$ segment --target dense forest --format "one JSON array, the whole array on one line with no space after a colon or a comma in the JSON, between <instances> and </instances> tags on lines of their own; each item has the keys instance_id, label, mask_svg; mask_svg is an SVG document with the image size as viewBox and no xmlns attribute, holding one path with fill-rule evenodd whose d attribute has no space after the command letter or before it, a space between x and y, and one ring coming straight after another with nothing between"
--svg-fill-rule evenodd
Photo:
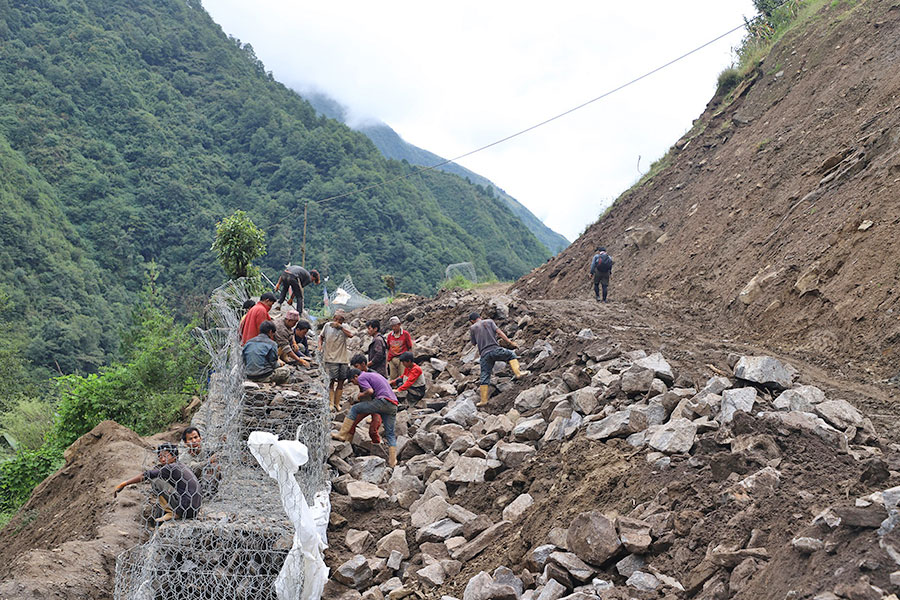
<instances>
[{"instance_id":1,"label":"dense forest","mask_svg":"<svg viewBox=\"0 0 900 600\"><path fill-rule=\"evenodd\" d=\"M248 45L227 37L195 0L45 0L25 3L0 0L0 50L4 58L0 78L0 284L18 318L12 320L25 358L44 369L62 373L91 372L117 353L120 335L152 262L159 267L157 286L183 322L200 310L209 292L224 276L210 249L217 221L241 208L266 232L268 254L257 263L273 278L286 262L299 262L305 208L308 203L307 264L338 280L349 273L361 290L375 296L385 295L381 275L394 275L398 291L430 293L440 284L447 263L473 261L482 277L516 278L548 257L550 252L491 192L444 173L417 174L410 164L385 159L365 136L317 113L308 102L273 79ZM408 178L325 203L320 200L411 174Z\"/></svg>"}]
</instances>

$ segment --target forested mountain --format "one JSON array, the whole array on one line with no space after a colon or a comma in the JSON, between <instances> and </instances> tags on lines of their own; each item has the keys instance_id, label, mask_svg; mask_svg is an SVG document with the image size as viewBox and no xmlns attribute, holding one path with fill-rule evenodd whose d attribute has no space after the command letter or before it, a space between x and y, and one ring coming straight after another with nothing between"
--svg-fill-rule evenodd
<instances>
[{"instance_id":1,"label":"forested mountain","mask_svg":"<svg viewBox=\"0 0 900 600\"><path fill-rule=\"evenodd\" d=\"M566 248L570 244L566 238L548 227L526 207L497 186L489 179L455 163L449 163L437 168L441 171L458 175L501 199L508 207L549 250L555 254ZM353 127L366 135L387 158L406 161L413 165L428 166L439 164L445 159L427 150L418 147L406 141L388 125L382 122L364 122ZM322 92L303 92L304 96L321 114L347 123L347 110L337 101Z\"/></svg>"},{"instance_id":2,"label":"forested mountain","mask_svg":"<svg viewBox=\"0 0 900 600\"><path fill-rule=\"evenodd\" d=\"M512 279L545 260L550 253L497 198L442 172L417 175L326 203L317 201L410 174L412 166L384 158L365 136L318 114L308 102L272 78L248 45L227 37L195 0L47 0L29 3L0 0L0 158L3 168L0 177L0 283L16 301L30 360L65 371L91 370L115 349L121 324L145 278L146 265L152 261L161 267L159 283L182 314L190 314L224 277L210 249L216 221L243 208L267 234L268 254L259 263L271 278L289 261L299 262L305 203L308 207L307 264L337 279L350 273L362 291L383 296L381 274L394 274L399 291L426 293L435 290L448 263L474 261L482 276Z\"/></svg>"}]
</instances>

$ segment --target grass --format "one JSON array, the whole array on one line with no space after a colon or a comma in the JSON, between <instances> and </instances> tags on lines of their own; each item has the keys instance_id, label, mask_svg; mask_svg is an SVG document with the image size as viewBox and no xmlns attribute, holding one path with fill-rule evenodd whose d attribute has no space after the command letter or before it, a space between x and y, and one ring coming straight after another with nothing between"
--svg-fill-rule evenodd
<instances>
[{"instance_id":1,"label":"grass","mask_svg":"<svg viewBox=\"0 0 900 600\"><path fill-rule=\"evenodd\" d=\"M458 289L469 290L478 289L501 283L495 276L491 278L477 283L470 281L460 274L458 274L442 283L441 288L443 290L460 290Z\"/></svg>"}]
</instances>

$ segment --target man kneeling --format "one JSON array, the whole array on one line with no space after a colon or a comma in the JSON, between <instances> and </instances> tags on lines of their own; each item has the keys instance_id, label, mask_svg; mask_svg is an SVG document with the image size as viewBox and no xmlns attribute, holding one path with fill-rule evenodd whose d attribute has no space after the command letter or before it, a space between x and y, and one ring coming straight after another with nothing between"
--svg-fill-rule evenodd
<instances>
[{"instance_id":1,"label":"man kneeling","mask_svg":"<svg viewBox=\"0 0 900 600\"><path fill-rule=\"evenodd\" d=\"M352 438L351 430L358 415L371 414L377 414L381 416L384 428L384 437L388 444L388 466L392 467L396 466L397 460L395 428L398 400L387 379L378 373L372 372L362 372L356 368L350 368L348 376L349 380L360 388L359 401L353 405L348 416L344 419L340 431L332 434L333 439L349 442Z\"/></svg>"},{"instance_id":2,"label":"man kneeling","mask_svg":"<svg viewBox=\"0 0 900 600\"><path fill-rule=\"evenodd\" d=\"M178 449L174 444L164 443L157 447L158 467L144 472L117 485L114 492L114 497L127 486L146 480L150 480L155 491L159 493L157 500L164 513L162 517L156 519L157 524L175 518L193 518L197 516L202 500L199 483L193 472L185 465L177 461Z\"/></svg>"}]
</instances>

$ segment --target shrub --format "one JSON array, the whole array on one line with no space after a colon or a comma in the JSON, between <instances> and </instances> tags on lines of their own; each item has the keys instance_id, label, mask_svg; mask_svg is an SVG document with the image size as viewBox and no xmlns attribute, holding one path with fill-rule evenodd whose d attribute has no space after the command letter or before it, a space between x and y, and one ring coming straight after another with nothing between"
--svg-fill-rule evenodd
<instances>
[{"instance_id":1,"label":"shrub","mask_svg":"<svg viewBox=\"0 0 900 600\"><path fill-rule=\"evenodd\" d=\"M52 405L43 401L31 399L20 400L11 410L0 415L0 428L15 439L21 449L36 450L43 445L45 437L51 430L54 422Z\"/></svg>"},{"instance_id":2,"label":"shrub","mask_svg":"<svg viewBox=\"0 0 900 600\"><path fill-rule=\"evenodd\" d=\"M16 453L15 457L0 463L0 513L14 510L27 500L34 487L62 464L62 452L50 445L46 445L38 450L21 450Z\"/></svg>"},{"instance_id":3,"label":"shrub","mask_svg":"<svg viewBox=\"0 0 900 600\"><path fill-rule=\"evenodd\" d=\"M728 68L727 68L720 73L717 80L717 87L716 96L725 96L739 84L742 78L737 68L733 66Z\"/></svg>"}]
</instances>

